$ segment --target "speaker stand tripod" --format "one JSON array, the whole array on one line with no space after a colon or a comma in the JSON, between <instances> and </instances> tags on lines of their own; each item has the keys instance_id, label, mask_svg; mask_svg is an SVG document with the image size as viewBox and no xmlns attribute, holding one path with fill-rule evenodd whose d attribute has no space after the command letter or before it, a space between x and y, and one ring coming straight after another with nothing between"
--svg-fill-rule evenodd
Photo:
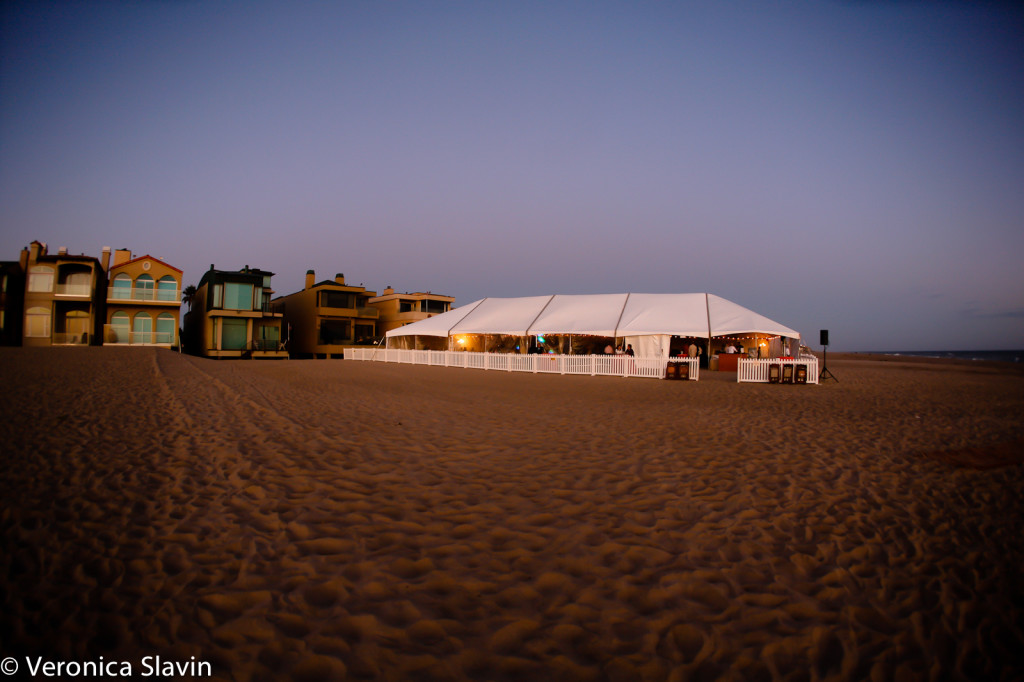
<instances>
[{"instance_id":1,"label":"speaker stand tripod","mask_svg":"<svg viewBox=\"0 0 1024 682\"><path fill-rule=\"evenodd\" d=\"M822 369L819 375L819 383L824 381L829 378L838 383L838 379L828 370L827 365L827 345L823 349L823 358Z\"/></svg>"}]
</instances>

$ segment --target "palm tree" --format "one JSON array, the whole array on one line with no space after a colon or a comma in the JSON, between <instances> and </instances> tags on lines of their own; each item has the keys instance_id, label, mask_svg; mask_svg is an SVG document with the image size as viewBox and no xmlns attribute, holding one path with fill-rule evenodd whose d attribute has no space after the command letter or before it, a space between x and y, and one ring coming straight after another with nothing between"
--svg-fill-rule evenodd
<instances>
[{"instance_id":1,"label":"palm tree","mask_svg":"<svg viewBox=\"0 0 1024 682\"><path fill-rule=\"evenodd\" d=\"M188 306L189 310L191 310L193 300L194 300L197 290L195 286L190 284L183 289L182 296L182 302Z\"/></svg>"}]
</instances>

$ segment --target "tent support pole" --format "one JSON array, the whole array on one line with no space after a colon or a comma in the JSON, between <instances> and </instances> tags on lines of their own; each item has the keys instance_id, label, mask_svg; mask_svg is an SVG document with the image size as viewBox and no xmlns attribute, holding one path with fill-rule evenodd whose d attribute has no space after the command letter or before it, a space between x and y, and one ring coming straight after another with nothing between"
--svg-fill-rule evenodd
<instances>
[{"instance_id":1,"label":"tent support pole","mask_svg":"<svg viewBox=\"0 0 1024 682\"><path fill-rule=\"evenodd\" d=\"M706 303L706 309L708 329L707 356L708 369L710 370L711 364L711 327L710 316L709 297L706 291L705 295Z\"/></svg>"}]
</instances>

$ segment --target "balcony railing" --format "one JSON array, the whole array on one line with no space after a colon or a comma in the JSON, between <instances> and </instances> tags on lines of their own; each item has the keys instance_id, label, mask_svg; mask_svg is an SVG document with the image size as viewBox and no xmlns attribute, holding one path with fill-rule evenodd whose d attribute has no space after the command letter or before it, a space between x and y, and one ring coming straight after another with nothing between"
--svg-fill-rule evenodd
<instances>
[{"instance_id":1,"label":"balcony railing","mask_svg":"<svg viewBox=\"0 0 1024 682\"><path fill-rule=\"evenodd\" d=\"M285 343L281 341L258 339L251 342L250 346L250 350L262 352L279 352L285 350Z\"/></svg>"},{"instance_id":2,"label":"balcony railing","mask_svg":"<svg viewBox=\"0 0 1024 682\"><path fill-rule=\"evenodd\" d=\"M113 301L123 300L124 301L150 301L176 303L180 303L180 289L163 289L141 288L113 287L108 291L108 300Z\"/></svg>"},{"instance_id":3,"label":"balcony railing","mask_svg":"<svg viewBox=\"0 0 1024 682\"><path fill-rule=\"evenodd\" d=\"M92 286L89 284L57 284L55 291L56 295L69 296L90 297L92 293Z\"/></svg>"},{"instance_id":4,"label":"balcony railing","mask_svg":"<svg viewBox=\"0 0 1024 682\"><path fill-rule=\"evenodd\" d=\"M59 332L52 333L51 342L54 345L89 345L90 337L88 332L69 333Z\"/></svg>"},{"instance_id":5,"label":"balcony railing","mask_svg":"<svg viewBox=\"0 0 1024 682\"><path fill-rule=\"evenodd\" d=\"M108 324L104 326L104 345L172 345L175 341L175 333L171 331L164 332L158 331L143 332L139 331L132 331L124 327L117 327Z\"/></svg>"}]
</instances>

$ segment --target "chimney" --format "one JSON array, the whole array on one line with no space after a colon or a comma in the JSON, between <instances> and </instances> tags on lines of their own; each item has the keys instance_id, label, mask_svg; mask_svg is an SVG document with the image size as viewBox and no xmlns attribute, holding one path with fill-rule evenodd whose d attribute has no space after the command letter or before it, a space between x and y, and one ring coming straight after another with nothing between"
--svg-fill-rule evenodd
<instances>
[{"instance_id":1,"label":"chimney","mask_svg":"<svg viewBox=\"0 0 1024 682\"><path fill-rule=\"evenodd\" d=\"M394 294L394 289L389 285L388 284L382 293L383 296Z\"/></svg>"},{"instance_id":2,"label":"chimney","mask_svg":"<svg viewBox=\"0 0 1024 682\"><path fill-rule=\"evenodd\" d=\"M38 241L34 241L30 244L29 251L30 260L33 262L37 261L39 257L47 255L47 248L46 244Z\"/></svg>"},{"instance_id":3,"label":"chimney","mask_svg":"<svg viewBox=\"0 0 1024 682\"><path fill-rule=\"evenodd\" d=\"M306 271L305 278L305 284L304 289L308 290L314 286L315 282L315 271L311 269Z\"/></svg>"},{"instance_id":4,"label":"chimney","mask_svg":"<svg viewBox=\"0 0 1024 682\"><path fill-rule=\"evenodd\" d=\"M132 252L128 249L121 248L116 250L114 254L113 266L117 266L132 260Z\"/></svg>"},{"instance_id":5,"label":"chimney","mask_svg":"<svg viewBox=\"0 0 1024 682\"><path fill-rule=\"evenodd\" d=\"M344 285L345 283L345 278L343 273L337 273L334 278L336 283L340 285Z\"/></svg>"},{"instance_id":6,"label":"chimney","mask_svg":"<svg viewBox=\"0 0 1024 682\"><path fill-rule=\"evenodd\" d=\"M104 272L109 272L110 261L111 255L111 247L105 245L102 249L101 262L101 266Z\"/></svg>"},{"instance_id":7,"label":"chimney","mask_svg":"<svg viewBox=\"0 0 1024 682\"><path fill-rule=\"evenodd\" d=\"M62 246L58 248L58 255L62 256L66 256L68 254L68 250L66 246Z\"/></svg>"}]
</instances>

